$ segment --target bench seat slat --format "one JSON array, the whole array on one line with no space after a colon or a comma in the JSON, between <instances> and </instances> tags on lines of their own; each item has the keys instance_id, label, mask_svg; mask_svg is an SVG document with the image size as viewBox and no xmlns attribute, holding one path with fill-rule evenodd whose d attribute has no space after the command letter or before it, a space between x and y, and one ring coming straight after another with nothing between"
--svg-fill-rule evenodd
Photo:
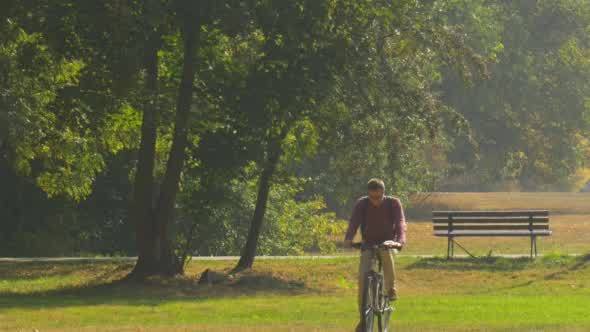
<instances>
[{"instance_id":1,"label":"bench seat slat","mask_svg":"<svg viewBox=\"0 0 590 332\"><path fill-rule=\"evenodd\" d=\"M483 210L479 211L475 210L469 211L432 211L434 217L448 217L449 215L456 216L527 216L531 215L536 216L549 216L549 210L517 210L495 211L489 211Z\"/></svg>"},{"instance_id":2,"label":"bench seat slat","mask_svg":"<svg viewBox=\"0 0 590 332\"><path fill-rule=\"evenodd\" d=\"M503 231L498 230L494 231L488 231L466 230L457 230L449 233L448 231L434 231L434 236L443 236L448 237L449 235L456 236L529 236L533 235L538 236L548 236L552 234L552 231L548 230L544 230L522 231L517 230Z\"/></svg>"},{"instance_id":3,"label":"bench seat slat","mask_svg":"<svg viewBox=\"0 0 590 332\"><path fill-rule=\"evenodd\" d=\"M453 217L453 219L438 217L434 217L436 218L432 218L433 223L448 223L450 220L454 223L531 223L549 223L549 217L534 217L530 220L529 217L509 217L505 218L491 217Z\"/></svg>"}]
</instances>

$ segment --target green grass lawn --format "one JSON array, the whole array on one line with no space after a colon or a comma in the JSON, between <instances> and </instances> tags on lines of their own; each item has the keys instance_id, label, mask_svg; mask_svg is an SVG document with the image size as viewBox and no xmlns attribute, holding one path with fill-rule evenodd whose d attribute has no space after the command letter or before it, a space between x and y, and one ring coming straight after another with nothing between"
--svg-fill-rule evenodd
<instances>
[{"instance_id":1,"label":"green grass lawn","mask_svg":"<svg viewBox=\"0 0 590 332\"><path fill-rule=\"evenodd\" d=\"M226 261L199 261L190 263L186 276L172 279L154 279L142 284L127 284L117 281L133 267L130 263L110 262L25 263L0 263L0 330L13 331L210 331L352 331L356 318L356 272L358 259L345 257L327 260L259 260L253 270L238 275L231 281L210 286L197 284L196 278L206 267L225 272L236 262ZM420 258L399 257L396 261L400 299L393 317L393 325L402 331L590 331L590 256L576 257L552 255L535 260L499 258L481 259L458 259L449 262L441 258Z\"/></svg>"}]
</instances>

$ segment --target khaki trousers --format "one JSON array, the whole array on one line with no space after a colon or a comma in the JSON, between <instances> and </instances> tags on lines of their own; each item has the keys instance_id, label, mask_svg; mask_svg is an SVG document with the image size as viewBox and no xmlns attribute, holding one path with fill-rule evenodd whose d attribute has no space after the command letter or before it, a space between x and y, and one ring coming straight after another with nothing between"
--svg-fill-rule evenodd
<instances>
[{"instance_id":1,"label":"khaki trousers","mask_svg":"<svg viewBox=\"0 0 590 332\"><path fill-rule=\"evenodd\" d=\"M384 280L384 294L389 294L395 290L395 282L394 259L395 254L399 251L396 249L378 249L377 253L381 256ZM358 274L358 303L359 313L362 313L362 298L364 278L366 274L371 268L371 250L363 250L361 253ZM375 271L377 268L377 261L376 258L373 262Z\"/></svg>"}]
</instances>

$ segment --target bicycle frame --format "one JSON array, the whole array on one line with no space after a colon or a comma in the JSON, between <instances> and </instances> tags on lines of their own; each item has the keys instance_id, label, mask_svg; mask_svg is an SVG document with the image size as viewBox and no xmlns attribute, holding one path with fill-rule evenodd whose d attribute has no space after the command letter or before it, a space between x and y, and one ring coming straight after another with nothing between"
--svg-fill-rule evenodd
<instances>
[{"instance_id":1,"label":"bicycle frame","mask_svg":"<svg viewBox=\"0 0 590 332\"><path fill-rule=\"evenodd\" d=\"M383 292L383 270L381 257L378 253L378 250L391 249L381 245L370 246L363 245L359 246L361 250L370 250L370 267L365 277L363 293L363 311L361 315L361 321L365 331L373 331L373 320L377 315L378 331L389 332L388 326L391 313L396 309L385 299Z\"/></svg>"}]
</instances>

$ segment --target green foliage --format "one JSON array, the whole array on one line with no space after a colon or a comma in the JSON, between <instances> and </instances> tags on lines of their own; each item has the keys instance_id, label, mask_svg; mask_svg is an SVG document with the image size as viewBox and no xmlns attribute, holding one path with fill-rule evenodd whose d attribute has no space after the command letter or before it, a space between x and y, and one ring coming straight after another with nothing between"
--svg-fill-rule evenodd
<instances>
[{"instance_id":1,"label":"green foliage","mask_svg":"<svg viewBox=\"0 0 590 332\"><path fill-rule=\"evenodd\" d=\"M238 179L221 179L204 187L200 184L191 183L181 195L181 211L176 227L180 242L180 247L187 244L187 233L192 235L191 241L198 255L239 255L246 236L254 209L258 190L258 169L251 163L243 176ZM334 243L330 240L332 235L340 235L346 225L335 217L334 213L327 210L323 198L319 197L302 200L297 197L302 192L303 184L302 179L290 178L289 180L276 183L271 187L264 225L257 253L265 255L303 254L306 250L324 253L335 251Z\"/></svg>"},{"instance_id":2,"label":"green foliage","mask_svg":"<svg viewBox=\"0 0 590 332\"><path fill-rule=\"evenodd\" d=\"M572 177L588 157L580 147L584 142L578 137L590 129L587 117L586 97L590 91L588 85L590 74L587 58L590 44L587 29L590 18L590 5L585 2L564 0L528 1L500 3L492 7L494 11L494 29L490 30L476 21L465 20L464 24L473 32L468 42L476 47L489 36L503 47L492 53L496 63L491 68L491 79L473 84L473 88L461 88L462 84L452 76L447 75L442 86L446 101L467 119L472 129L473 137L472 143L461 137L451 138L454 146L448 156L452 165L463 165L467 173L479 174L480 184L509 180L516 181L526 189L569 189L560 185Z\"/></svg>"},{"instance_id":3,"label":"green foliage","mask_svg":"<svg viewBox=\"0 0 590 332\"><path fill-rule=\"evenodd\" d=\"M317 108L315 118L317 123L319 143L317 153L310 156L298 170L299 175L313 178L306 191L312 195L319 192L327 198L330 207L343 216L349 215L351 205L358 196L364 193L366 180L376 176L385 179L388 193L404 197L410 192L429 191L444 172L434 160L433 151L440 155L450 143L443 134L448 130L465 128L466 121L462 116L442 103L433 92L442 79L446 65L456 68L458 73L467 79L475 79L485 74L485 60L467 46L463 36L461 21L451 24L443 18L461 10L461 3L434 2L430 3L401 2L394 5L384 3L369 9L370 20L365 29L356 30L350 37L353 44L358 45L350 51L350 59L336 78L338 83L329 99Z\"/></svg>"},{"instance_id":4,"label":"green foliage","mask_svg":"<svg viewBox=\"0 0 590 332\"><path fill-rule=\"evenodd\" d=\"M342 234L345 223L337 220L333 212L327 212L323 198L318 197L304 201L297 201L293 199L295 188L290 188L285 184L274 186L269 199L270 203L265 218L264 227L259 246L258 253L264 255L299 255L305 252L314 251L320 253L327 253L335 251L335 245L332 240L333 236Z\"/></svg>"},{"instance_id":5,"label":"green foliage","mask_svg":"<svg viewBox=\"0 0 590 332\"><path fill-rule=\"evenodd\" d=\"M107 120L108 126L103 130L102 134L103 144L109 153L116 154L125 150L134 150L138 148L138 144L140 139L139 130L141 126L141 113L130 105L128 104L123 104L119 112L109 115Z\"/></svg>"},{"instance_id":6,"label":"green foliage","mask_svg":"<svg viewBox=\"0 0 590 332\"><path fill-rule=\"evenodd\" d=\"M277 157L259 250L263 254L300 254L307 250L326 252L334 249L327 239L341 228L336 216L346 219L353 201L364 192L367 178L378 176L385 180L388 193L405 198L411 193L436 189L441 180L468 173L484 182L515 181L528 188L565 188L574 173L590 161L588 134L590 130L590 4L577 0L516 1L459 0L445 1L297 0L233 1L153 1L139 2L21 1L9 1L0 15L0 166L17 182L22 193L49 218L24 213L23 198L12 199L10 189L1 189L5 206L17 206L16 212L1 210L7 241L50 243L55 253L73 250L83 241L108 243L118 251L132 252L131 246L117 246L116 242L132 243L132 225L125 226L125 207L130 196L129 178L133 176L145 107L154 107L156 132L155 185L157 190L164 175L175 129L173 125L183 67L182 51L185 16L198 7L201 11L190 24L199 24L197 52L190 61L195 67L196 77L191 88L195 97L186 125L188 141L172 233L178 251L195 249L198 254L240 254L254 209L260 176ZM148 89L147 50L157 48L157 88ZM70 242L65 240L69 232L79 234Z\"/></svg>"},{"instance_id":7,"label":"green foliage","mask_svg":"<svg viewBox=\"0 0 590 332\"><path fill-rule=\"evenodd\" d=\"M3 180L0 189L0 201L2 205L0 209L0 240L3 244L0 248L0 257L35 256L73 256L85 253L107 255L121 254L134 255L135 236L133 236L134 226L126 222L128 199L131 188L129 176L131 166L129 154L123 153L107 159L104 172L98 175L93 185L93 192L83 200L77 203L64 196L48 198L45 192L31 178L17 175L11 166L0 160L0 176Z\"/></svg>"},{"instance_id":8,"label":"green foliage","mask_svg":"<svg viewBox=\"0 0 590 332\"><path fill-rule=\"evenodd\" d=\"M10 161L19 174L36 178L38 185L46 191L50 197L63 193L76 200L80 200L91 192L95 175L102 170L104 165L102 157L96 152L96 138L63 125L58 113L51 111L61 90L76 85L83 65L80 61L55 58L46 46L43 36L39 34L30 34L14 25L10 27L14 32L12 40L5 40L0 46L0 57L3 71L1 104L2 117L7 123L7 131L3 133L5 143L11 152L9 156Z\"/></svg>"},{"instance_id":9,"label":"green foliage","mask_svg":"<svg viewBox=\"0 0 590 332\"><path fill-rule=\"evenodd\" d=\"M4 155L19 175L31 177L50 197L63 196L79 201L89 196L97 175L105 169L105 156L137 146L139 123L138 115L127 103L117 103L110 97L111 91L105 85L104 54L100 54L101 64L97 65L80 44L89 31L77 30L73 7L45 7L34 1L27 11L15 4L14 17L7 19L2 31L7 37L0 45L0 65L3 75L1 80L0 119L5 120L6 129L0 128L0 141L8 153ZM35 12L35 19L30 19L31 12ZM60 10L63 16L56 15ZM56 40L63 36L62 42Z\"/></svg>"},{"instance_id":10,"label":"green foliage","mask_svg":"<svg viewBox=\"0 0 590 332\"><path fill-rule=\"evenodd\" d=\"M311 119L305 118L304 120L298 121L288 133L283 141L283 148L284 150L283 161L290 164L300 164L308 157L314 155L317 151L319 143L319 132Z\"/></svg>"}]
</instances>

